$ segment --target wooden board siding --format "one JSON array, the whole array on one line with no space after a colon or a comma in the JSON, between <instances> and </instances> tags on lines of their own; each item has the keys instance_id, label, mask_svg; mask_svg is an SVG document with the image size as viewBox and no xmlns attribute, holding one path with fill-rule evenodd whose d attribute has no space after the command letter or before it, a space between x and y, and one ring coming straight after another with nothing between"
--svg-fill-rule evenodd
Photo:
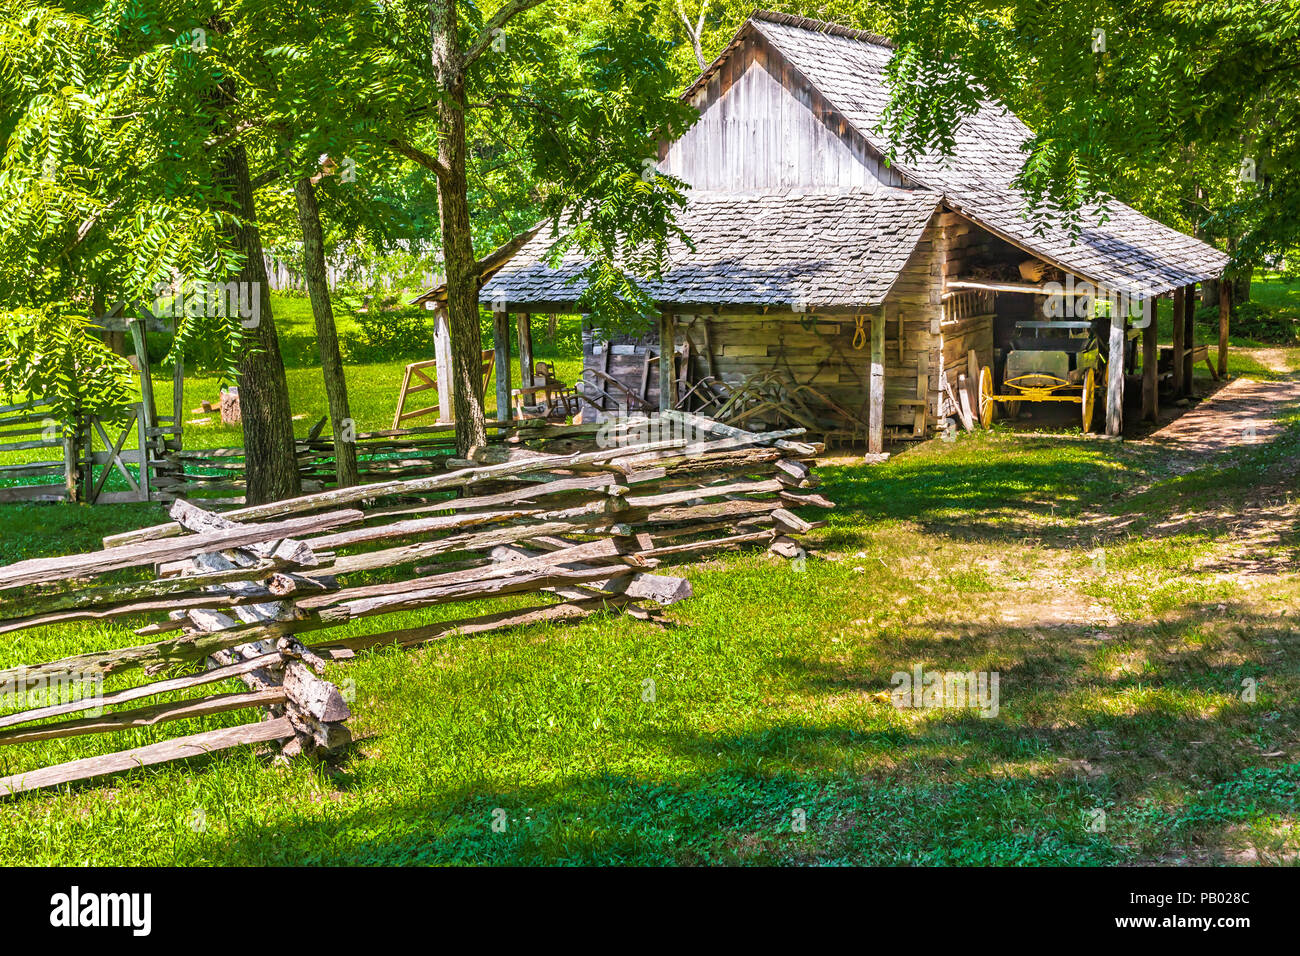
<instances>
[{"instance_id":1,"label":"wooden board siding","mask_svg":"<svg viewBox=\"0 0 1300 956\"><path fill-rule=\"evenodd\" d=\"M902 437L917 435L919 401L925 401L924 432L930 433L941 410L942 371L956 388L958 350L975 348L982 364L992 359L992 318L984 314L943 329L942 279L949 238L941 221L945 214L937 213L918 242L883 306L860 311L866 322L862 349L853 348L856 320L853 315L801 314L776 310L763 314L681 315L677 321L677 345L682 345L690 336L694 378L710 373L732 386L759 371L779 370L798 384L810 384L867 422L870 378L870 322L874 316L884 314L885 352L884 422L887 433ZM616 338L611 346L588 331L583 335L584 379L596 382L589 369L600 368L639 393L643 378L646 348L658 346L654 329L639 338ZM646 401L658 407L658 375L649 375ZM706 334L709 359L705 360Z\"/></svg>"},{"instance_id":2,"label":"wooden board siding","mask_svg":"<svg viewBox=\"0 0 1300 956\"><path fill-rule=\"evenodd\" d=\"M598 369L614 377L636 393L640 393L647 349L657 350L658 336L656 327L639 336L615 336L610 342L595 335L585 322L582 334L583 358L583 385L601 389L615 396L620 394L593 374L593 369ZM593 411L600 417L618 413L620 409L611 401L592 403L582 401L583 420L592 420L588 417ZM656 367L652 368L648 383L647 399L653 407L658 408L659 381Z\"/></svg>"},{"instance_id":3,"label":"wooden board siding","mask_svg":"<svg viewBox=\"0 0 1300 956\"><path fill-rule=\"evenodd\" d=\"M710 374L730 386L738 386L757 372L776 370L795 383L810 385L866 422L870 364L870 335L872 312L865 311L863 349L853 348L857 320L852 316L804 316L791 312L762 314L678 315L676 343L680 349L690 339L694 379ZM640 339L616 338L612 345L584 332L584 379L595 382L591 368L605 370L639 394L647 348L658 349L657 335L653 330ZM658 376L652 368L646 400L658 405ZM896 384L900 392L915 386L911 383ZM895 383L890 383L887 370L886 397ZM614 409L600 410L607 415Z\"/></svg>"},{"instance_id":4,"label":"wooden board siding","mask_svg":"<svg viewBox=\"0 0 1300 956\"><path fill-rule=\"evenodd\" d=\"M940 340L944 372L955 393L958 383L958 375L969 373L968 356L971 349L976 352L978 366L993 365L994 349L993 294L979 294L977 300L990 310L971 315L964 314L954 322L950 317L955 309L941 315ZM935 228L942 233L944 255L940 264L941 292L946 281L968 274L973 266L988 259L994 252L995 244L1006 246L1003 242L963 217L953 213L941 213L936 217Z\"/></svg>"},{"instance_id":5,"label":"wooden board siding","mask_svg":"<svg viewBox=\"0 0 1300 956\"><path fill-rule=\"evenodd\" d=\"M984 314L966 318L958 322L946 323L941 326L941 346L943 358L943 366L949 382L956 388L958 375L967 373L968 354L972 349L976 352L978 366L991 365L993 358L993 314Z\"/></svg>"},{"instance_id":6,"label":"wooden board siding","mask_svg":"<svg viewBox=\"0 0 1300 956\"><path fill-rule=\"evenodd\" d=\"M1024 258L1023 253L956 213L942 213L938 218L938 225L943 231L947 246L947 256L941 273L945 279L971 275L973 267L995 258L1018 261L1017 257Z\"/></svg>"},{"instance_id":7,"label":"wooden board siding","mask_svg":"<svg viewBox=\"0 0 1300 956\"><path fill-rule=\"evenodd\" d=\"M760 314L684 315L677 318L677 346L690 339L694 379L710 373L733 387L759 371L778 371L796 383L810 385L867 422L871 356L870 343L871 322L882 310L864 310L863 349L853 348L857 322L854 316L801 316L792 312ZM914 429L917 393L917 362L923 353L936 374L930 375L927 396L932 411L938 399L939 336L931 333L929 315L918 310L904 311L902 348L898 340L898 312L885 307L885 428L910 437ZM639 394L647 348L657 349L657 334L652 330L639 339L623 337L607 344L589 331L584 333L584 380L597 382L590 369L601 368ZM658 375L652 367L646 394L648 403L658 405ZM612 404L596 411L605 416L616 411ZM705 358L706 332L709 358Z\"/></svg>"},{"instance_id":8,"label":"wooden board siding","mask_svg":"<svg viewBox=\"0 0 1300 956\"><path fill-rule=\"evenodd\" d=\"M866 423L870 365L870 313L864 311L866 335L862 339L863 349L853 348L857 320L851 316L803 316L790 312L761 315L698 316L693 323L684 319L679 335L692 334L692 353L701 347L706 323L715 376L729 385L739 385L755 372L775 370L799 385L810 385Z\"/></svg>"},{"instance_id":9,"label":"wooden board siding","mask_svg":"<svg viewBox=\"0 0 1300 956\"><path fill-rule=\"evenodd\" d=\"M737 191L800 186L866 187L904 184L901 176L873 155L844 119L773 49L758 37L750 37L691 99L701 114L699 121L679 139L661 150L660 170L688 181L695 189Z\"/></svg>"}]
</instances>

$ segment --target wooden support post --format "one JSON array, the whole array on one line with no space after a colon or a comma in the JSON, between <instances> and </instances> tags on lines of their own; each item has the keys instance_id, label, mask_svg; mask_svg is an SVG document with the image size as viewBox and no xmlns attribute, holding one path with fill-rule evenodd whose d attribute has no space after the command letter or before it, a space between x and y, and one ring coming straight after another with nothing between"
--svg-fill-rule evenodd
<instances>
[{"instance_id":1,"label":"wooden support post","mask_svg":"<svg viewBox=\"0 0 1300 956\"><path fill-rule=\"evenodd\" d=\"M1121 309L1113 309L1110 321L1109 353L1107 373L1106 430L1107 436L1116 437L1122 435L1123 423L1124 363L1126 318Z\"/></svg>"},{"instance_id":2,"label":"wooden support post","mask_svg":"<svg viewBox=\"0 0 1300 956\"><path fill-rule=\"evenodd\" d=\"M78 457L77 466L80 485L79 501L89 502L91 498L92 483L94 462L93 447L93 429L91 419L84 415L78 424L76 451Z\"/></svg>"},{"instance_id":3,"label":"wooden support post","mask_svg":"<svg viewBox=\"0 0 1300 956\"><path fill-rule=\"evenodd\" d=\"M130 322L135 354L138 362L143 410L147 429L157 427L155 399L150 373L146 339L146 321L143 316Z\"/></svg>"},{"instance_id":4,"label":"wooden support post","mask_svg":"<svg viewBox=\"0 0 1300 956\"><path fill-rule=\"evenodd\" d=\"M1185 352L1183 362L1183 378L1187 395L1193 394L1193 381L1195 340L1194 325L1195 310L1197 298L1195 283L1187 285L1184 294L1184 342Z\"/></svg>"},{"instance_id":5,"label":"wooden support post","mask_svg":"<svg viewBox=\"0 0 1300 956\"><path fill-rule=\"evenodd\" d=\"M1185 291L1183 287L1178 287L1173 291L1172 322L1172 334L1173 356L1172 381L1173 393L1175 397L1181 397L1185 392L1184 378L1185 366L1183 360L1183 353L1186 347L1185 340L1186 325L1183 318L1184 308L1184 297Z\"/></svg>"},{"instance_id":6,"label":"wooden support post","mask_svg":"<svg viewBox=\"0 0 1300 956\"><path fill-rule=\"evenodd\" d=\"M498 421L507 421L510 417L510 355L509 312L494 311L493 337L495 352L494 362L495 366L497 411L496 416Z\"/></svg>"},{"instance_id":7,"label":"wooden support post","mask_svg":"<svg viewBox=\"0 0 1300 956\"><path fill-rule=\"evenodd\" d=\"M151 486L148 480L150 449L147 427L145 423L143 405L137 409L137 429L140 452L139 499L143 501L150 501ZM109 458L104 462L104 475L112 468L112 456L115 450L108 445ZM97 488L92 497L98 498L99 489ZM103 485L102 479L99 488Z\"/></svg>"},{"instance_id":8,"label":"wooden support post","mask_svg":"<svg viewBox=\"0 0 1300 956\"><path fill-rule=\"evenodd\" d=\"M661 412L674 410L676 403L675 357L675 343L676 329L675 314L663 311L660 315L659 330L659 342L660 346L659 361L659 408Z\"/></svg>"},{"instance_id":9,"label":"wooden support post","mask_svg":"<svg viewBox=\"0 0 1300 956\"><path fill-rule=\"evenodd\" d=\"M531 388L534 384L533 355L533 346L531 330L531 315L527 313L521 313L516 318L519 350L520 379L522 388Z\"/></svg>"},{"instance_id":10,"label":"wooden support post","mask_svg":"<svg viewBox=\"0 0 1300 956\"><path fill-rule=\"evenodd\" d=\"M1227 375L1227 359L1232 285L1226 274L1219 282L1219 328L1217 366L1219 380L1225 379Z\"/></svg>"},{"instance_id":11,"label":"wooden support post","mask_svg":"<svg viewBox=\"0 0 1300 956\"><path fill-rule=\"evenodd\" d=\"M454 422L454 403L452 395L453 376L451 344L448 316L444 306L439 306L435 312L434 335L434 355L436 366L436 380L439 411L438 422ZM394 428L399 427L399 423L395 422Z\"/></svg>"},{"instance_id":12,"label":"wooden support post","mask_svg":"<svg viewBox=\"0 0 1300 956\"><path fill-rule=\"evenodd\" d=\"M1142 416L1144 420L1158 421L1158 360L1159 354L1157 338L1157 326L1154 303L1151 303L1150 320L1142 332Z\"/></svg>"},{"instance_id":13,"label":"wooden support post","mask_svg":"<svg viewBox=\"0 0 1300 956\"><path fill-rule=\"evenodd\" d=\"M868 451L872 454L879 454L883 452L884 397L885 389L885 366L884 362L885 318L883 309L872 317L870 382L868 423L869 429Z\"/></svg>"},{"instance_id":14,"label":"wooden support post","mask_svg":"<svg viewBox=\"0 0 1300 956\"><path fill-rule=\"evenodd\" d=\"M184 384L185 367L183 357L178 354L173 371L173 423L175 427L175 437L177 450L182 449L184 417L185 413Z\"/></svg>"}]
</instances>

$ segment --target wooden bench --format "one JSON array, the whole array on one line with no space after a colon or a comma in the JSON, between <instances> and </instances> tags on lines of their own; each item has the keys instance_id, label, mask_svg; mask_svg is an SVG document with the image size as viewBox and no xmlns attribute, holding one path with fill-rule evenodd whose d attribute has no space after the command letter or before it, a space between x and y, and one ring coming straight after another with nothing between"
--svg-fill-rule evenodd
<instances>
[{"instance_id":1,"label":"wooden bench","mask_svg":"<svg viewBox=\"0 0 1300 956\"><path fill-rule=\"evenodd\" d=\"M1210 360L1207 343L1195 346L1189 350L1184 350L1184 356L1190 351L1192 358L1193 364L1204 361L1214 381L1219 381L1219 376L1216 368ZM1170 344L1160 344L1158 348L1159 352L1159 364L1163 364L1166 358L1169 357L1171 364L1174 360L1174 346Z\"/></svg>"}]
</instances>

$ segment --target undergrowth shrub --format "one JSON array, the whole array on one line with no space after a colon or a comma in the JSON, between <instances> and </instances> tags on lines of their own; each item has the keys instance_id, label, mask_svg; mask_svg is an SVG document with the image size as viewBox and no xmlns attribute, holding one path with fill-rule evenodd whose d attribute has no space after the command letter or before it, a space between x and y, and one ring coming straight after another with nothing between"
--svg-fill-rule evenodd
<instances>
[{"instance_id":1,"label":"undergrowth shrub","mask_svg":"<svg viewBox=\"0 0 1300 956\"><path fill-rule=\"evenodd\" d=\"M369 309L355 312L356 330L343 333L340 338L340 347L346 362L379 362L405 358L433 358L433 313L418 307L402 307L371 301Z\"/></svg>"}]
</instances>

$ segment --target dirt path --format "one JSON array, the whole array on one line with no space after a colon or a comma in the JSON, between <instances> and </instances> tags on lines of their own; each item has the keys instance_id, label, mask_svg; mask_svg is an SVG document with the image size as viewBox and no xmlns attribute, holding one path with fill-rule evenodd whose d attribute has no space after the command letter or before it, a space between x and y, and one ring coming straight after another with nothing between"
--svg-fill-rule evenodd
<instances>
[{"instance_id":1,"label":"dirt path","mask_svg":"<svg viewBox=\"0 0 1300 956\"><path fill-rule=\"evenodd\" d=\"M1300 403L1300 379L1294 378L1265 382L1239 378L1225 386L1207 400L1147 437L1142 444L1162 446L1170 450L1192 468L1204 466L1206 458L1215 457L1243 446L1269 443L1284 429L1280 418L1287 409Z\"/></svg>"},{"instance_id":2,"label":"dirt path","mask_svg":"<svg viewBox=\"0 0 1300 956\"><path fill-rule=\"evenodd\" d=\"M1300 373L1288 368L1283 351L1261 349L1252 353L1256 361L1279 372L1290 372L1287 378L1271 381L1237 379L1180 417L1147 437L1141 444L1156 447L1168 455L1164 463L1176 474L1230 466L1238 452L1272 442L1284 432L1283 415L1300 404ZM1168 535L1196 526L1213 525L1231 533L1231 541L1206 556L1205 569L1216 569L1229 578L1286 573L1295 569L1294 555L1277 549L1292 537L1300 512L1300 501L1294 498L1294 469L1285 469L1258 487L1258 495L1249 508L1211 496L1151 527L1148 533ZM1117 524L1117 528L1132 520L1131 516Z\"/></svg>"}]
</instances>

